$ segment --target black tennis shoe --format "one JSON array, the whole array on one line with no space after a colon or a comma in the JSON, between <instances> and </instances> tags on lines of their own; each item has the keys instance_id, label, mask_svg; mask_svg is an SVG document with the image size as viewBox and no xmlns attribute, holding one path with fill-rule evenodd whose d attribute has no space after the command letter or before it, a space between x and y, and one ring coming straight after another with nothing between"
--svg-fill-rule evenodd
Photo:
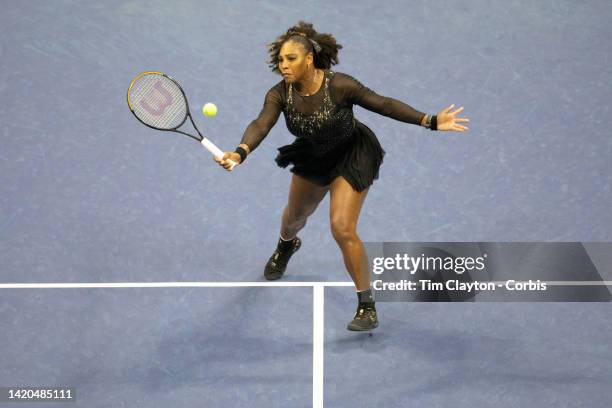
<instances>
[{"instance_id":1,"label":"black tennis shoe","mask_svg":"<svg viewBox=\"0 0 612 408\"><path fill-rule=\"evenodd\" d=\"M272 255L265 266L264 275L267 280L275 280L279 279L283 276L289 260L294 253L298 251L301 245L301 241L297 236L291 241L282 241L279 237L279 240L277 248Z\"/></svg>"},{"instance_id":2,"label":"black tennis shoe","mask_svg":"<svg viewBox=\"0 0 612 408\"><path fill-rule=\"evenodd\" d=\"M347 325L347 329L353 331L368 331L378 327L378 322L376 310L374 304L369 305L367 304L359 304L353 320Z\"/></svg>"}]
</instances>

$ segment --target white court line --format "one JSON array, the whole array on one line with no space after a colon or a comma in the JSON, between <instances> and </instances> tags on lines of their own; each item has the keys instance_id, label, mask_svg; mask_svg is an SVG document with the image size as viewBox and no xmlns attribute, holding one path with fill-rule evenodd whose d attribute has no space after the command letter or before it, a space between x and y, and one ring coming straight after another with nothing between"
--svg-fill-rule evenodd
<instances>
[{"instance_id":1,"label":"white court line","mask_svg":"<svg viewBox=\"0 0 612 408\"><path fill-rule=\"evenodd\" d=\"M553 286L557 285L560 286L564 285L571 286L612 286L612 281L544 281L540 280L541 283L546 283ZM508 281L482 281L485 282L489 282L497 284L504 284ZM529 281L523 281L517 280L514 282L521 283L529 283Z\"/></svg>"},{"instance_id":2,"label":"white court line","mask_svg":"<svg viewBox=\"0 0 612 408\"><path fill-rule=\"evenodd\" d=\"M156 288L179 287L222 287L226 288L235 287L313 287L313 293L313 408L323 408L324 397L323 393L324 387L324 290L326 286L341 287L355 286L353 282L346 282L132 282L98 283L8 283L0 284L0 289L57 289L80 288ZM601 285L612 286L612 281L540 281L553 285ZM494 283L503 283L501 280Z\"/></svg>"},{"instance_id":3,"label":"white court line","mask_svg":"<svg viewBox=\"0 0 612 408\"><path fill-rule=\"evenodd\" d=\"M313 293L313 408L323 408L324 368L324 290L325 286L345 287L354 286L354 282L346 282L136 282L102 283L18 283L0 284L0 289L59 289L82 288L156 288L179 287L257 287L313 287Z\"/></svg>"},{"instance_id":4,"label":"white court line","mask_svg":"<svg viewBox=\"0 0 612 408\"><path fill-rule=\"evenodd\" d=\"M346 282L118 282L96 283L6 283L0 284L0 289L13 289L22 288L26 289L51 288L144 288L167 287L313 287L321 285L326 286L354 286L354 282Z\"/></svg>"},{"instance_id":5,"label":"white court line","mask_svg":"<svg viewBox=\"0 0 612 408\"><path fill-rule=\"evenodd\" d=\"M542 281L552 285L557 285L580 286L585 286L589 285L594 286L601 285L608 286L612 286L612 281Z\"/></svg>"},{"instance_id":6,"label":"white court line","mask_svg":"<svg viewBox=\"0 0 612 408\"><path fill-rule=\"evenodd\" d=\"M324 291L325 285L320 283L313 286L313 408L323 408L324 370Z\"/></svg>"},{"instance_id":7,"label":"white court line","mask_svg":"<svg viewBox=\"0 0 612 408\"><path fill-rule=\"evenodd\" d=\"M343 287L354 286L354 283L350 281L331 281L329 282L116 282L94 283L4 283L0 284L0 289L17 289L22 288L27 289L50 288L143 288L168 287L315 287L321 285L325 287ZM539 281L552 285L573 285L577 286L592 285L596 285L612 286L612 281ZM501 284L507 282L505 281L487 281L492 283ZM520 282L528 283L528 281L515 281Z\"/></svg>"}]
</instances>

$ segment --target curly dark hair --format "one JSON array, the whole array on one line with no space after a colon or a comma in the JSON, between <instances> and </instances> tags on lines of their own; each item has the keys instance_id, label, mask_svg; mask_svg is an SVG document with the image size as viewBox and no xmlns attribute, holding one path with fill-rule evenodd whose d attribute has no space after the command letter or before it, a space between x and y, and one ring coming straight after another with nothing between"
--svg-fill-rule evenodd
<instances>
[{"instance_id":1,"label":"curly dark hair","mask_svg":"<svg viewBox=\"0 0 612 408\"><path fill-rule=\"evenodd\" d=\"M297 24L290 28L273 42L267 45L270 56L268 63L272 71L282 75L278 67L278 58L281 47L288 40L301 44L307 53L312 51L315 68L328 69L339 62L338 56L338 52L342 47L331 34L325 33L319 33L313 28L313 24L300 20ZM319 51L315 50L314 45L310 40L314 40L320 47Z\"/></svg>"}]
</instances>

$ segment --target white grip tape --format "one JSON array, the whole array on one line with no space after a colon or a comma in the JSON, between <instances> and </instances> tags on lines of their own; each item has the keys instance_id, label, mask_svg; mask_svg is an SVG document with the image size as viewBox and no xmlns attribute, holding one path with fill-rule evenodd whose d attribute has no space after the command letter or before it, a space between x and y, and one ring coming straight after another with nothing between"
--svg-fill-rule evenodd
<instances>
[{"instance_id":1,"label":"white grip tape","mask_svg":"<svg viewBox=\"0 0 612 408\"><path fill-rule=\"evenodd\" d=\"M224 154L216 145L206 138L203 138L201 142L202 145L208 150L216 157L220 159L222 159L222 158ZM231 164L231 170L236 164L236 163L229 159L228 160Z\"/></svg>"}]
</instances>

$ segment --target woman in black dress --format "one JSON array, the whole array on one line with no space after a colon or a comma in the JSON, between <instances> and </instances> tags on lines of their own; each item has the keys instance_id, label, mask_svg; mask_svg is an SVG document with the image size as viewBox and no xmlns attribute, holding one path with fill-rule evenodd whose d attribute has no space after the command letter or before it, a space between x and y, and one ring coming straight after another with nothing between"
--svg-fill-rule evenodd
<instances>
[{"instance_id":1,"label":"woman in black dress","mask_svg":"<svg viewBox=\"0 0 612 408\"><path fill-rule=\"evenodd\" d=\"M332 234L342 253L345 265L355 285L358 297L358 307L353 319L346 327L350 330L368 331L379 325L369 280L369 267L363 244L356 231L360 211L370 186L377 177L385 153L373 131L353 117L352 105L356 104L366 109L400 121L429 128L433 130L466 131L467 127L459 124L470 120L457 117L462 107L452 112L453 105L432 116L418 111L396 99L379 95L349 75L332 71L330 66L338 63L338 50L342 48L331 34L317 33L311 24L301 21L268 46L272 71L283 75L284 79L272 87L266 94L264 105L258 117L247 126L239 146L232 152L225 152L223 158L215 160L228 171L230 167L227 158L241 164L267 135L283 111L288 130L297 138L292 144L280 147L276 162L281 168L291 164L292 177L288 201L282 216L279 241L264 270L265 279L273 280L281 278L292 254L300 248L301 242L297 235L326 194L330 191L330 221Z\"/></svg>"}]
</instances>

